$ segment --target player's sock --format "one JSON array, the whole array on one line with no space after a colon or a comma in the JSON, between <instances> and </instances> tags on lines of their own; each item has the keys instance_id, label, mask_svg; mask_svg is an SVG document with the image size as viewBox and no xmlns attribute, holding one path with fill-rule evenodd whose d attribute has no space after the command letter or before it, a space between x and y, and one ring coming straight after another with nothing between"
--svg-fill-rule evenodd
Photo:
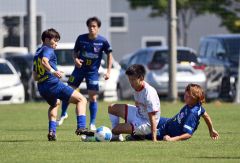
<instances>
[{"instance_id":1,"label":"player's sock","mask_svg":"<svg viewBox=\"0 0 240 163\"><path fill-rule=\"evenodd\" d=\"M119 117L111 114L109 114L109 117L112 124L112 128L113 128L118 125L120 120L119 121Z\"/></svg>"},{"instance_id":2,"label":"player's sock","mask_svg":"<svg viewBox=\"0 0 240 163\"><path fill-rule=\"evenodd\" d=\"M54 132L52 133L56 134L56 125L57 127L56 121L49 121L49 132Z\"/></svg>"},{"instance_id":3,"label":"player's sock","mask_svg":"<svg viewBox=\"0 0 240 163\"><path fill-rule=\"evenodd\" d=\"M62 104L62 108L61 117L66 115L67 111L67 110L69 103L63 101Z\"/></svg>"},{"instance_id":4,"label":"player's sock","mask_svg":"<svg viewBox=\"0 0 240 163\"><path fill-rule=\"evenodd\" d=\"M82 129L86 128L86 115L80 115L78 116L77 117L77 128L81 128Z\"/></svg>"},{"instance_id":5,"label":"player's sock","mask_svg":"<svg viewBox=\"0 0 240 163\"><path fill-rule=\"evenodd\" d=\"M95 124L96 117L98 109L98 103L96 102L90 102L89 106L90 114L90 124Z\"/></svg>"}]
</instances>

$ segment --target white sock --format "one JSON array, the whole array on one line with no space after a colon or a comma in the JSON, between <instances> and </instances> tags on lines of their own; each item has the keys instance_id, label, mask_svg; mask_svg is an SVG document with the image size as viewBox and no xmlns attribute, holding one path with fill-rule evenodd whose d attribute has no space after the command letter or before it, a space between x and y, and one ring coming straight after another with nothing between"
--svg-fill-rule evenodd
<instances>
[{"instance_id":1,"label":"white sock","mask_svg":"<svg viewBox=\"0 0 240 163\"><path fill-rule=\"evenodd\" d=\"M109 114L109 117L112 124L112 128L116 127L119 123L120 119L119 121L119 117L111 114Z\"/></svg>"}]
</instances>

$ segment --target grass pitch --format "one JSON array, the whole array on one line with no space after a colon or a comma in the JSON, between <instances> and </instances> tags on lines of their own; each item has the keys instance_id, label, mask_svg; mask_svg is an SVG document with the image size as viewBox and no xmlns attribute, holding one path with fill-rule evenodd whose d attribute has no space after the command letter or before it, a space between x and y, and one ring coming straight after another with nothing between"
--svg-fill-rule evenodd
<instances>
[{"instance_id":1,"label":"grass pitch","mask_svg":"<svg viewBox=\"0 0 240 163\"><path fill-rule=\"evenodd\" d=\"M74 109L74 105L70 105L68 113L69 117L62 126L57 129L57 136L58 140L55 142L47 142L48 125L47 112L48 104L40 102L37 103L28 103L20 105L0 105L0 162L5 163L22 162L26 163L31 162L47 163L82 162L117 162L121 163L128 162L192 162L196 163L199 162L216 162L220 163L231 162L240 162L240 122L239 118L240 112L240 105L235 104L214 102L209 104L205 104L204 107L211 117L215 128L220 133L220 139L214 142L209 136L207 126L202 119L197 131L192 138L186 141L178 142L165 142L161 141L156 143L150 141L130 142L81 142L79 138L74 134L76 127L76 119ZM184 104L182 103L173 104L168 102L161 102L162 116L170 117L176 114ZM97 126L105 125L111 127L107 112L107 105L110 103L100 102L97 122ZM125 103L125 100L120 103Z\"/></svg>"}]
</instances>

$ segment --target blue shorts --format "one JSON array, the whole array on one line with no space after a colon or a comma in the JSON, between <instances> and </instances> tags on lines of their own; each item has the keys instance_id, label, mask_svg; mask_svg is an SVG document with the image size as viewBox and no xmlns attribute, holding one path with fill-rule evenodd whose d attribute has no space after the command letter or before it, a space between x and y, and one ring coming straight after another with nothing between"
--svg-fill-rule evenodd
<instances>
[{"instance_id":1,"label":"blue shorts","mask_svg":"<svg viewBox=\"0 0 240 163\"><path fill-rule=\"evenodd\" d=\"M167 134L165 130L166 125L167 121L171 118L160 117L160 120L157 127L157 140L163 140L163 137ZM151 140L152 140L152 134L147 134L145 138Z\"/></svg>"},{"instance_id":2,"label":"blue shorts","mask_svg":"<svg viewBox=\"0 0 240 163\"><path fill-rule=\"evenodd\" d=\"M41 96L47 101L50 106L56 106L57 99L59 99L65 102L69 102L69 100L71 96L74 91L74 89L69 86L66 85L60 81L56 82L58 83L50 83L50 84L46 82L40 83L38 85L38 89L40 93Z\"/></svg>"},{"instance_id":3,"label":"blue shorts","mask_svg":"<svg viewBox=\"0 0 240 163\"><path fill-rule=\"evenodd\" d=\"M74 70L69 78L68 83L70 85L75 87L79 87L79 86L82 82L85 77L87 88L88 90L92 90L99 91L99 76L98 71L87 71L87 70L83 68L79 68L75 67Z\"/></svg>"}]
</instances>

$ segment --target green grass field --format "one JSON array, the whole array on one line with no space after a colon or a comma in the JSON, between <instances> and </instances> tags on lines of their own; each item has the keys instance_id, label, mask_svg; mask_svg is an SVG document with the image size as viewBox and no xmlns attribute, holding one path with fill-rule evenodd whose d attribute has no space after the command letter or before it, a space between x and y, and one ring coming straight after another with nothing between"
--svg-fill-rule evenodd
<instances>
[{"instance_id":1,"label":"green grass field","mask_svg":"<svg viewBox=\"0 0 240 163\"><path fill-rule=\"evenodd\" d=\"M203 105L212 118L215 128L220 133L220 139L214 142L209 136L207 127L202 119L198 129L192 138L186 141L178 142L160 142L154 143L150 141L132 142L81 142L79 138L74 133L76 126L76 119L74 113L74 105L70 105L69 112L69 117L62 126L58 128L57 132L58 140L55 142L48 142L47 137L48 127L47 112L48 104L40 102L38 103L29 103L21 105L0 105L0 162L3 163L7 162L11 163L16 162L30 162L49 163L55 162L59 163L80 162L117 162L121 163L126 162L189 162L219 162L240 162L240 122L239 118L240 112L240 106L236 104L224 103L224 104L215 102ZM110 103L100 102L97 122L97 126L104 125L110 127L110 123L107 112L107 105ZM162 116L171 117L183 106L183 103L174 104L167 102L161 102Z\"/></svg>"}]
</instances>

